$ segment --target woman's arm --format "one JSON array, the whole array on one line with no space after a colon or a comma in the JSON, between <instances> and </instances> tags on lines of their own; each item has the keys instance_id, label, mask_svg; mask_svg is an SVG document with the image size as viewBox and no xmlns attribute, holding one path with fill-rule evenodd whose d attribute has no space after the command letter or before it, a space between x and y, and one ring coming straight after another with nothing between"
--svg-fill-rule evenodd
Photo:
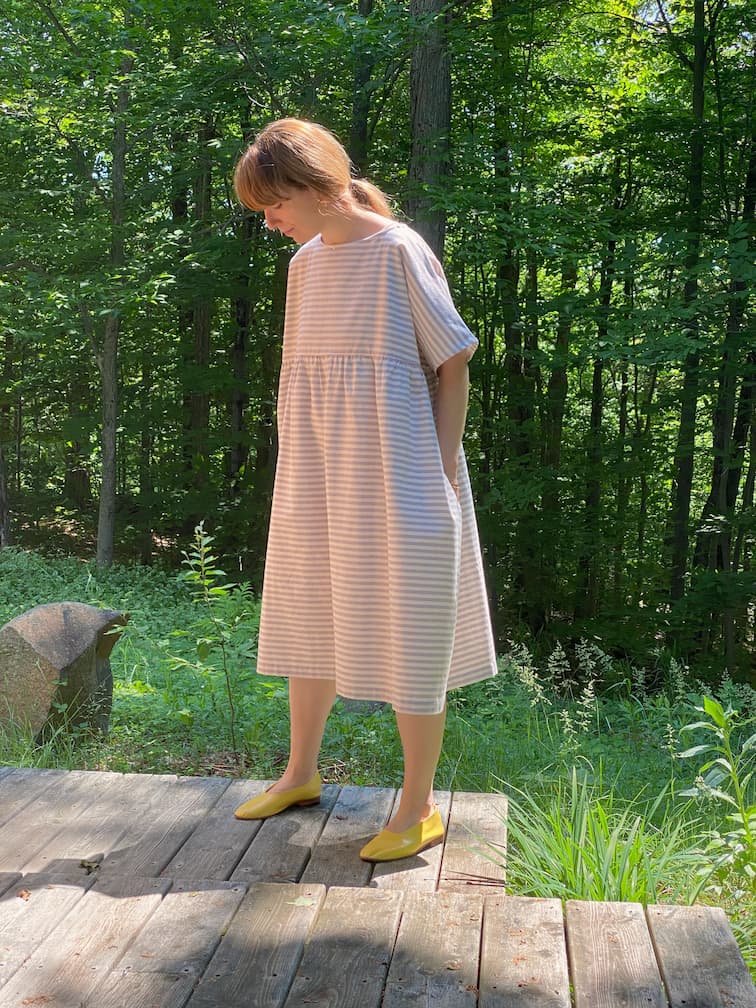
<instances>
[{"instance_id":1,"label":"woman's arm","mask_svg":"<svg viewBox=\"0 0 756 1008\"><path fill-rule=\"evenodd\" d=\"M438 368L437 417L436 421L438 439L444 471L448 479L457 491L457 464L466 419L469 386L468 369L469 349L465 349L447 360Z\"/></svg>"}]
</instances>

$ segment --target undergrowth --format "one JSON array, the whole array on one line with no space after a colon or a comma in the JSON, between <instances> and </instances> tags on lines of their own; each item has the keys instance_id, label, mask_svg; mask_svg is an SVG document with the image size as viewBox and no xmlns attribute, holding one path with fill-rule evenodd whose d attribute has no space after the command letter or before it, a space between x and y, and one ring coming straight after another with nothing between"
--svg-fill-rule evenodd
<instances>
[{"instance_id":1,"label":"undergrowth","mask_svg":"<svg viewBox=\"0 0 756 1008\"><path fill-rule=\"evenodd\" d=\"M503 791L510 798L508 884L526 893L610 899L709 900L725 906L745 957L756 976L753 761L756 690L724 679L711 697L675 657L659 652L652 668L641 669L606 655L597 641L582 641L569 656L558 646L540 662L522 644L510 645L500 659L498 677L450 694L445 744L436 780L439 790ZM186 555L183 575L135 564L116 565L105 572L77 559L46 557L16 549L0 549L0 624L39 603L68 600L129 612L129 622L111 656L115 690L109 735L99 738L75 728L59 729L39 745L13 725L0 731L0 761L9 765L274 777L284 765L289 747L286 680L259 676L255 671L259 603L247 586L231 584L212 552L212 539L200 526ZM338 702L328 724L320 762L324 778L339 783L397 786L401 783L401 751L392 711Z\"/></svg>"}]
</instances>

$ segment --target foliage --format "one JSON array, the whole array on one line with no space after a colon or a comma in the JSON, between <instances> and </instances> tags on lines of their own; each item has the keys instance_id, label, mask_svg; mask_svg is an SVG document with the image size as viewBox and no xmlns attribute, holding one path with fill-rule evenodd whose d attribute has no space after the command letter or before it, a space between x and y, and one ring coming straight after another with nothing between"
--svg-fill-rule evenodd
<instances>
[{"instance_id":1,"label":"foliage","mask_svg":"<svg viewBox=\"0 0 756 1008\"><path fill-rule=\"evenodd\" d=\"M253 615L257 606L248 585L240 586L229 583L219 583L220 578L225 578L225 572L215 567L219 559L210 551L214 538L206 533L202 522L195 528L193 546L185 556L184 563L188 569L180 576L190 587L195 601L202 609L202 616L190 628L172 631L177 636L189 637L196 642L196 660L191 663L179 656L171 657L172 671L182 668L191 669L208 688L214 712L218 710L213 681L215 669L209 662L216 648L220 651L225 692L229 715L229 731L233 756L239 761L241 757L236 738L236 712L230 666L230 652L239 629L243 627L249 633L247 648L233 656L249 663L256 655L253 640L256 627ZM191 724L194 716L190 708L184 708L179 714L186 723ZM248 609L228 605L229 601L236 603L247 600Z\"/></svg>"},{"instance_id":2,"label":"foliage","mask_svg":"<svg viewBox=\"0 0 756 1008\"><path fill-rule=\"evenodd\" d=\"M756 715L740 717L737 711L727 708L711 697L704 697L702 706L694 708L707 718L684 726L682 732L704 732L713 737L680 753L679 759L708 757L699 769L694 788L680 792L680 796L694 797L717 806L724 805L729 811L719 828L710 832L705 852L707 866L703 871L700 887L714 888L720 894L723 884L733 879L738 887L742 886L744 896L756 900L756 796L753 781L756 759L756 733L747 736L737 748L735 742L741 731L756 723Z\"/></svg>"},{"instance_id":3,"label":"foliage","mask_svg":"<svg viewBox=\"0 0 756 1008\"><path fill-rule=\"evenodd\" d=\"M451 122L452 174L432 197L447 217L446 272L462 314L481 342L473 362L467 446L500 644L514 636L545 661L561 648L573 674L580 640L595 641L616 663L645 670L650 689L667 670L649 668L648 653L660 645L715 685L723 672L744 679L753 661L753 529L752 358L748 337L753 281L751 26L747 5L731 1L707 6L702 124L694 130L693 32L689 7L679 7L669 24L649 5L527 2L457 6L447 19L454 101ZM189 10L171 0L113 6L9 0L0 14L4 43L0 82L3 234L0 238L0 322L4 331L0 389L0 447L8 469L9 509L17 540L47 544L53 532L89 557L102 474L100 354L106 318L120 320L117 545L120 557L164 555L206 516L222 566L240 565L240 579L259 589L275 460L275 410L286 265L292 250L236 205L229 184L234 161L250 135L271 118L293 113L318 118L347 140L356 132L356 109L365 108L365 169L403 205L412 143L409 92L410 55L422 29L395 0L379 0L365 16L354 3L194 3ZM115 127L126 131L124 223L113 229ZM681 597L671 597L673 525L687 535ZM689 203L694 138L702 139L700 220L693 220ZM684 391L696 388L692 442L678 451ZM688 451L694 464L689 498L672 504ZM113 237L124 239L124 265L109 262ZM688 259L692 240L699 245L695 269Z\"/></svg>"},{"instance_id":4,"label":"foliage","mask_svg":"<svg viewBox=\"0 0 756 1008\"><path fill-rule=\"evenodd\" d=\"M613 659L588 640L570 657L568 678L563 648L540 662L523 644L512 644L501 659L498 677L450 694L446 738L437 777L439 789L487 791L503 788L510 798L512 857L517 847L517 823L521 824L523 853L531 844L535 876L545 879L564 860L565 875L576 870L565 839L554 838L553 822L591 840L586 863L596 892L603 883L645 890L648 898L714 897L727 908L744 955L756 966L752 905L744 894L745 875L726 869L723 855L736 852L737 823L722 820L721 807L734 816L735 806L721 799L683 797L691 785L686 759L677 758L683 733L702 734L712 750L700 756L724 760L735 772L744 808L749 809L751 743L740 737L756 715L756 691L725 679L718 692L724 717L689 728L698 708L720 714L712 699L703 700L692 672L661 652L643 669ZM0 731L0 760L11 765L201 774L248 774L260 779L276 776L289 752L286 682L266 679L254 672L258 604L246 586L230 586L216 567L209 534L201 527L186 558L189 577L135 564L115 565L107 571L71 558L45 556L13 548L0 551L0 622L44 601L75 600L131 613L128 626L111 655L114 678L114 706L108 738L60 729L40 746L19 730ZM401 778L401 750L391 710L379 709L364 713L338 703L327 727L320 765L327 781L397 787ZM235 704L238 751L229 750L229 687ZM733 797L738 793L731 775L710 784ZM703 773L725 771L724 763L712 763ZM737 723L727 711L730 704L740 710ZM513 886L516 869L512 860L507 871ZM711 845L718 834L730 847ZM676 872L687 865L685 879Z\"/></svg>"},{"instance_id":5,"label":"foliage","mask_svg":"<svg viewBox=\"0 0 756 1008\"><path fill-rule=\"evenodd\" d=\"M508 796L508 813L505 820L508 839L506 868L509 888L518 894L573 899L653 903L663 900L692 902L695 894L691 891L690 874L700 864L701 856L695 847L696 823L683 813L673 814L664 791L652 802L639 795L627 803L618 801L612 792L587 779L574 768L570 781L561 781L546 801L502 783Z\"/></svg>"}]
</instances>

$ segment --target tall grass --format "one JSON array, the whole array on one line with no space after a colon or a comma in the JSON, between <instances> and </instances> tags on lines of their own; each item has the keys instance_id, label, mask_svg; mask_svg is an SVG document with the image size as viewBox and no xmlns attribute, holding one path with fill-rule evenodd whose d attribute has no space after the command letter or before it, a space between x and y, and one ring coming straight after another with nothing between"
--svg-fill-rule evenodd
<instances>
[{"instance_id":1,"label":"tall grass","mask_svg":"<svg viewBox=\"0 0 756 1008\"><path fill-rule=\"evenodd\" d=\"M696 896L690 877L701 866L702 854L697 842L702 824L688 815L688 809L672 807L666 790L650 802L639 795L631 802L619 801L611 791L589 781L574 768L570 780L559 782L551 794L537 799L517 788L503 787L508 796L506 872L509 890L523 895L588 900L632 901L644 904L665 900L690 903Z\"/></svg>"}]
</instances>

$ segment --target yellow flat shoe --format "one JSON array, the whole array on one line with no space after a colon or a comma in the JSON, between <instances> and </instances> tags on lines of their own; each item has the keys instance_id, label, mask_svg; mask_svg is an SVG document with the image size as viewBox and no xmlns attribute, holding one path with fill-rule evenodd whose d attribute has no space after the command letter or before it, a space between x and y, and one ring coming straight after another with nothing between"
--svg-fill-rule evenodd
<instances>
[{"instance_id":1,"label":"yellow flat shoe","mask_svg":"<svg viewBox=\"0 0 756 1008\"><path fill-rule=\"evenodd\" d=\"M415 824L404 832L398 833L385 829L365 845L360 852L360 858L365 861L374 862L394 861L412 856L442 840L444 836L444 826L439 812L437 808L427 818Z\"/></svg>"},{"instance_id":2,"label":"yellow flat shoe","mask_svg":"<svg viewBox=\"0 0 756 1008\"><path fill-rule=\"evenodd\" d=\"M262 794L240 805L234 812L236 818L242 820L256 820L268 818L279 813L292 806L309 806L318 804L320 800L321 778L317 772L305 785L279 792L271 792L269 788Z\"/></svg>"}]
</instances>

